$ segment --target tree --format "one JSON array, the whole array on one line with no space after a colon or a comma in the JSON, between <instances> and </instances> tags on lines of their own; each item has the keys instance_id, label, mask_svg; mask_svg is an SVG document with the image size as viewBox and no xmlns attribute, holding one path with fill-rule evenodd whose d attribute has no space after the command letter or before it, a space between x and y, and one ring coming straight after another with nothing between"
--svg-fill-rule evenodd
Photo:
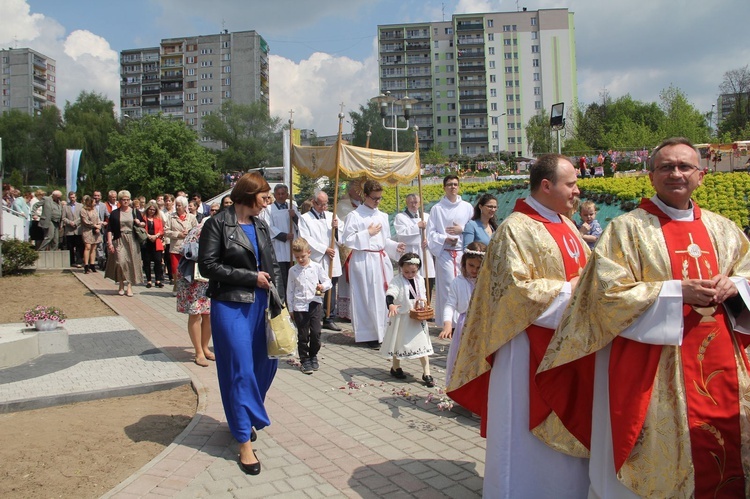
<instances>
[{"instance_id":1,"label":"tree","mask_svg":"<svg viewBox=\"0 0 750 499\"><path fill-rule=\"evenodd\" d=\"M117 130L117 123L114 112L114 103L102 95L94 92L82 91L74 103L66 102L63 115L64 119L63 128L56 134L56 143L61 151L68 149L83 149L79 169L79 175L87 179L80 187L85 191L101 190L108 184L103 175L104 166L109 163L110 159L108 155L109 141L112 132ZM53 180L59 176L64 179L64 169L62 174L54 173Z\"/></svg>"},{"instance_id":2,"label":"tree","mask_svg":"<svg viewBox=\"0 0 750 499\"><path fill-rule=\"evenodd\" d=\"M392 137L392 131L384 128L382 124L382 119L377 103L369 102L367 106L360 105L359 112L353 111L349 113L351 122L354 124L354 128L352 144L361 147L365 147L367 140L367 131L371 132L369 147L373 149L377 149L389 151L393 150ZM414 151L414 132L410 130L398 132L398 151ZM398 126L402 128L406 126L406 122L400 118L398 120ZM386 118L386 124L390 123L391 115Z\"/></svg>"},{"instance_id":3,"label":"tree","mask_svg":"<svg viewBox=\"0 0 750 499\"><path fill-rule=\"evenodd\" d=\"M430 149L420 156L421 164L441 165L447 162L448 158L444 153L441 143L436 142Z\"/></svg>"},{"instance_id":4,"label":"tree","mask_svg":"<svg viewBox=\"0 0 750 499\"><path fill-rule=\"evenodd\" d=\"M722 100L731 100L731 110L727 116L723 117L717 128L719 136L730 135L733 140L740 140L748 137L743 131L750 123L750 68L746 66L728 71L724 74L723 79L719 87Z\"/></svg>"},{"instance_id":5,"label":"tree","mask_svg":"<svg viewBox=\"0 0 750 499\"><path fill-rule=\"evenodd\" d=\"M30 184L29 179L46 183L46 178L36 175L37 159L33 151L37 150L34 146L33 119L29 114L18 110L12 110L0 115L0 137L2 137L3 157L4 168L6 172L21 171L25 184Z\"/></svg>"},{"instance_id":6,"label":"tree","mask_svg":"<svg viewBox=\"0 0 750 499\"><path fill-rule=\"evenodd\" d=\"M541 154L553 152L553 148L555 147L555 143L552 138L552 132L549 121L549 116L544 109L530 119L526 126L526 138L528 146L528 150L535 154Z\"/></svg>"},{"instance_id":7,"label":"tree","mask_svg":"<svg viewBox=\"0 0 750 499\"><path fill-rule=\"evenodd\" d=\"M224 172L241 171L264 166L277 166L283 163L282 155L283 147L281 129L281 118L269 116L267 108L261 101L250 104L237 104L230 100L223 103L219 112L205 117L203 134L213 140L221 142L227 147L219 153L218 162L220 170Z\"/></svg>"},{"instance_id":8,"label":"tree","mask_svg":"<svg viewBox=\"0 0 750 499\"><path fill-rule=\"evenodd\" d=\"M133 196L140 195L152 198L161 193L183 190L191 193L200 192L206 198L221 191L220 177L213 167L214 156L197 142L197 134L186 126L182 120L176 120L158 115L149 115L137 120L131 120L125 123L123 132L112 132L109 137L110 149L113 160L105 167L104 172L107 176L108 188L129 190Z\"/></svg>"},{"instance_id":9,"label":"tree","mask_svg":"<svg viewBox=\"0 0 750 499\"><path fill-rule=\"evenodd\" d=\"M686 95L677 87L671 85L667 89L660 91L661 108L666 116L659 130L659 138L676 137L684 137L695 143L700 143L708 141L710 137L710 129L703 114L688 102Z\"/></svg>"}]
</instances>

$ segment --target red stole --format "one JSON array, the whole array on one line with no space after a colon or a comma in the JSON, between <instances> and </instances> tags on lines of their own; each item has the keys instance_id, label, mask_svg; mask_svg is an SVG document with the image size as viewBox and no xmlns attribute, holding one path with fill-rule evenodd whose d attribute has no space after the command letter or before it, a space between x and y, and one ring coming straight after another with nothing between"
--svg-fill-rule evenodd
<instances>
[{"instance_id":1,"label":"red stole","mask_svg":"<svg viewBox=\"0 0 750 499\"><path fill-rule=\"evenodd\" d=\"M722 307L716 308L707 318L700 314L691 306L685 304L683 312L684 329L681 355L695 484L695 497L744 497L744 476L741 458L739 411L739 392L735 354L735 334L730 329ZM612 428L615 470L619 471L633 449L644 423L663 346L644 344L617 336L612 345L609 369L610 413ZM670 258L673 279L709 279L719 273L715 251L708 233L700 217L700 209L695 205L693 222L673 221L649 200L643 200L640 207L659 218ZM743 360L747 365L747 359L743 353Z\"/></svg>"}]
</instances>

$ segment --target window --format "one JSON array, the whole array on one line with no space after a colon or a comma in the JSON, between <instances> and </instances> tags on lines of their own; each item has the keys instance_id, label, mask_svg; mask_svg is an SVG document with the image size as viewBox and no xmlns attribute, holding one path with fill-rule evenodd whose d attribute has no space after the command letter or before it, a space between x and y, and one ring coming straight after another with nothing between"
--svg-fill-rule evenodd
<instances>
[{"instance_id":1,"label":"window","mask_svg":"<svg viewBox=\"0 0 750 499\"><path fill-rule=\"evenodd\" d=\"M519 66L514 66L514 73L518 73L519 71Z\"/></svg>"},{"instance_id":2,"label":"window","mask_svg":"<svg viewBox=\"0 0 750 499\"><path fill-rule=\"evenodd\" d=\"M535 67L539 67L540 65L540 60L538 59L533 59L532 62L532 66Z\"/></svg>"},{"instance_id":3,"label":"window","mask_svg":"<svg viewBox=\"0 0 750 499\"><path fill-rule=\"evenodd\" d=\"M434 35L437 35L438 33L438 29L436 26L434 29L433 27L433 31Z\"/></svg>"},{"instance_id":4,"label":"window","mask_svg":"<svg viewBox=\"0 0 750 499\"><path fill-rule=\"evenodd\" d=\"M230 61L231 59L231 54L227 53L228 54L223 54L222 59L224 61Z\"/></svg>"},{"instance_id":5,"label":"window","mask_svg":"<svg viewBox=\"0 0 750 499\"><path fill-rule=\"evenodd\" d=\"M446 109L450 111L451 110L455 110L456 108L456 104L454 103L449 103L446 105Z\"/></svg>"},{"instance_id":6,"label":"window","mask_svg":"<svg viewBox=\"0 0 750 499\"><path fill-rule=\"evenodd\" d=\"M496 75L492 74L490 76L490 80L488 80L492 83L495 83L496 81Z\"/></svg>"},{"instance_id":7,"label":"window","mask_svg":"<svg viewBox=\"0 0 750 499\"><path fill-rule=\"evenodd\" d=\"M512 31L510 30L511 26L509 25L504 25L503 27L503 31L506 32Z\"/></svg>"},{"instance_id":8,"label":"window","mask_svg":"<svg viewBox=\"0 0 750 499\"><path fill-rule=\"evenodd\" d=\"M452 128L448 129L448 135L451 136L455 136L456 134L456 129Z\"/></svg>"},{"instance_id":9,"label":"window","mask_svg":"<svg viewBox=\"0 0 750 499\"><path fill-rule=\"evenodd\" d=\"M433 46L436 49L440 48L439 47L439 41L437 40L435 40Z\"/></svg>"},{"instance_id":10,"label":"window","mask_svg":"<svg viewBox=\"0 0 750 499\"><path fill-rule=\"evenodd\" d=\"M510 46L511 44L511 40L509 39L504 39L504 46Z\"/></svg>"},{"instance_id":11,"label":"window","mask_svg":"<svg viewBox=\"0 0 750 499\"><path fill-rule=\"evenodd\" d=\"M512 54L509 52L505 53L504 54L504 59L506 60L510 60L512 58Z\"/></svg>"},{"instance_id":12,"label":"window","mask_svg":"<svg viewBox=\"0 0 750 499\"><path fill-rule=\"evenodd\" d=\"M455 96L455 91L453 90L448 90L446 93L446 97L450 98L454 98Z\"/></svg>"},{"instance_id":13,"label":"window","mask_svg":"<svg viewBox=\"0 0 750 499\"><path fill-rule=\"evenodd\" d=\"M186 60L188 64L192 64L196 63L197 59L197 57L193 56L188 56L186 59Z\"/></svg>"},{"instance_id":14,"label":"window","mask_svg":"<svg viewBox=\"0 0 750 499\"><path fill-rule=\"evenodd\" d=\"M506 84L506 88L512 88L513 86L513 81L511 80L509 80L505 82Z\"/></svg>"},{"instance_id":15,"label":"window","mask_svg":"<svg viewBox=\"0 0 750 499\"><path fill-rule=\"evenodd\" d=\"M490 96L492 97L496 97L497 95L497 90L493 88L491 89L490 90Z\"/></svg>"},{"instance_id":16,"label":"window","mask_svg":"<svg viewBox=\"0 0 750 499\"><path fill-rule=\"evenodd\" d=\"M506 101L511 102L513 101L513 96L512 94L508 94L507 96L506 94Z\"/></svg>"},{"instance_id":17,"label":"window","mask_svg":"<svg viewBox=\"0 0 750 499\"><path fill-rule=\"evenodd\" d=\"M531 24L532 26L536 26L537 24L537 19L536 17L532 17L531 20Z\"/></svg>"},{"instance_id":18,"label":"window","mask_svg":"<svg viewBox=\"0 0 750 499\"><path fill-rule=\"evenodd\" d=\"M488 41L494 41L494 33L489 33L488 36Z\"/></svg>"},{"instance_id":19,"label":"window","mask_svg":"<svg viewBox=\"0 0 750 499\"><path fill-rule=\"evenodd\" d=\"M513 108L509 108L508 110L507 108L507 114L511 116L515 114L515 110Z\"/></svg>"},{"instance_id":20,"label":"window","mask_svg":"<svg viewBox=\"0 0 750 499\"><path fill-rule=\"evenodd\" d=\"M539 53L540 49L539 45L533 45L531 48L532 53Z\"/></svg>"},{"instance_id":21,"label":"window","mask_svg":"<svg viewBox=\"0 0 750 499\"><path fill-rule=\"evenodd\" d=\"M435 53L434 56L434 60L437 61L439 60L439 53Z\"/></svg>"},{"instance_id":22,"label":"window","mask_svg":"<svg viewBox=\"0 0 750 499\"><path fill-rule=\"evenodd\" d=\"M225 91L224 93L224 97L226 98L230 98L231 96L230 91Z\"/></svg>"},{"instance_id":23,"label":"window","mask_svg":"<svg viewBox=\"0 0 750 499\"><path fill-rule=\"evenodd\" d=\"M537 110L542 109L541 101L537 100L536 102L535 100L535 109Z\"/></svg>"},{"instance_id":24,"label":"window","mask_svg":"<svg viewBox=\"0 0 750 499\"><path fill-rule=\"evenodd\" d=\"M222 68L222 72L226 74L231 72L231 66L225 66Z\"/></svg>"},{"instance_id":25,"label":"window","mask_svg":"<svg viewBox=\"0 0 750 499\"><path fill-rule=\"evenodd\" d=\"M508 137L508 143L511 144L515 144L515 137Z\"/></svg>"},{"instance_id":26,"label":"window","mask_svg":"<svg viewBox=\"0 0 750 499\"><path fill-rule=\"evenodd\" d=\"M517 31L517 25L513 24L515 25L512 25L512 31Z\"/></svg>"},{"instance_id":27,"label":"window","mask_svg":"<svg viewBox=\"0 0 750 499\"><path fill-rule=\"evenodd\" d=\"M520 101L520 94L516 94L515 96L515 100L518 101Z\"/></svg>"},{"instance_id":28,"label":"window","mask_svg":"<svg viewBox=\"0 0 750 499\"><path fill-rule=\"evenodd\" d=\"M213 78L213 74L211 73L201 73L200 78L203 79L211 79Z\"/></svg>"},{"instance_id":29,"label":"window","mask_svg":"<svg viewBox=\"0 0 750 499\"><path fill-rule=\"evenodd\" d=\"M437 111L441 111L441 109L442 105L439 103L438 102L435 106L435 110Z\"/></svg>"},{"instance_id":30,"label":"window","mask_svg":"<svg viewBox=\"0 0 750 499\"><path fill-rule=\"evenodd\" d=\"M533 81L540 81L540 73L536 72L533 75Z\"/></svg>"},{"instance_id":31,"label":"window","mask_svg":"<svg viewBox=\"0 0 750 499\"><path fill-rule=\"evenodd\" d=\"M456 121L456 117L454 116L448 116L447 118L447 122L450 123L455 123Z\"/></svg>"},{"instance_id":32,"label":"window","mask_svg":"<svg viewBox=\"0 0 750 499\"><path fill-rule=\"evenodd\" d=\"M444 55L446 56L446 60L450 60L454 59L454 54L451 52L449 52Z\"/></svg>"},{"instance_id":33,"label":"window","mask_svg":"<svg viewBox=\"0 0 750 499\"><path fill-rule=\"evenodd\" d=\"M437 124L441 124L442 118L441 116L437 116L436 119Z\"/></svg>"},{"instance_id":34,"label":"window","mask_svg":"<svg viewBox=\"0 0 750 499\"><path fill-rule=\"evenodd\" d=\"M451 27L447 27L449 28L445 28L445 34L448 35L453 34L453 28Z\"/></svg>"},{"instance_id":35,"label":"window","mask_svg":"<svg viewBox=\"0 0 750 499\"><path fill-rule=\"evenodd\" d=\"M518 52L514 52L513 54L513 58L516 59L518 59Z\"/></svg>"},{"instance_id":36,"label":"window","mask_svg":"<svg viewBox=\"0 0 750 499\"><path fill-rule=\"evenodd\" d=\"M533 40L537 40L538 38L538 32L534 31L532 32L531 33L531 39Z\"/></svg>"},{"instance_id":37,"label":"window","mask_svg":"<svg viewBox=\"0 0 750 499\"><path fill-rule=\"evenodd\" d=\"M488 47L488 54L490 55L494 55L495 53L495 48L493 47Z\"/></svg>"},{"instance_id":38,"label":"window","mask_svg":"<svg viewBox=\"0 0 750 499\"><path fill-rule=\"evenodd\" d=\"M491 69L494 69L495 67L495 62L494 60L490 60L489 62L489 66L487 66Z\"/></svg>"},{"instance_id":39,"label":"window","mask_svg":"<svg viewBox=\"0 0 750 499\"><path fill-rule=\"evenodd\" d=\"M514 69L510 66L506 66L508 67L505 67L505 72L506 74L510 74L512 73L512 69Z\"/></svg>"},{"instance_id":40,"label":"window","mask_svg":"<svg viewBox=\"0 0 750 499\"><path fill-rule=\"evenodd\" d=\"M488 29L489 27L493 27L494 25L494 21L492 19L488 19L487 21L487 25Z\"/></svg>"},{"instance_id":41,"label":"window","mask_svg":"<svg viewBox=\"0 0 750 499\"><path fill-rule=\"evenodd\" d=\"M437 136L442 136L442 129L438 129L437 132Z\"/></svg>"},{"instance_id":42,"label":"window","mask_svg":"<svg viewBox=\"0 0 750 499\"><path fill-rule=\"evenodd\" d=\"M224 41L221 43L221 47L224 48L229 48L229 45L230 47L229 41Z\"/></svg>"},{"instance_id":43,"label":"window","mask_svg":"<svg viewBox=\"0 0 750 499\"><path fill-rule=\"evenodd\" d=\"M520 116L521 114L521 108L516 108L516 114Z\"/></svg>"},{"instance_id":44,"label":"window","mask_svg":"<svg viewBox=\"0 0 750 499\"><path fill-rule=\"evenodd\" d=\"M511 130L515 129L515 123L508 123L507 127L510 131Z\"/></svg>"},{"instance_id":45,"label":"window","mask_svg":"<svg viewBox=\"0 0 750 499\"><path fill-rule=\"evenodd\" d=\"M440 66L436 65L434 68L434 72L436 73L440 72Z\"/></svg>"},{"instance_id":46,"label":"window","mask_svg":"<svg viewBox=\"0 0 750 499\"><path fill-rule=\"evenodd\" d=\"M213 99L211 98L204 98L202 99L201 100L201 104L211 104L213 103Z\"/></svg>"},{"instance_id":47,"label":"window","mask_svg":"<svg viewBox=\"0 0 750 499\"><path fill-rule=\"evenodd\" d=\"M225 79L223 84L226 85L231 85L231 78L227 78Z\"/></svg>"},{"instance_id":48,"label":"window","mask_svg":"<svg viewBox=\"0 0 750 499\"><path fill-rule=\"evenodd\" d=\"M520 80L515 80L515 87L519 87L520 85Z\"/></svg>"},{"instance_id":49,"label":"window","mask_svg":"<svg viewBox=\"0 0 750 499\"><path fill-rule=\"evenodd\" d=\"M439 91L435 91L435 98L441 98L441 91L437 90Z\"/></svg>"},{"instance_id":50,"label":"window","mask_svg":"<svg viewBox=\"0 0 750 499\"><path fill-rule=\"evenodd\" d=\"M438 86L440 85L440 78L435 78L435 85Z\"/></svg>"},{"instance_id":51,"label":"window","mask_svg":"<svg viewBox=\"0 0 750 499\"><path fill-rule=\"evenodd\" d=\"M197 45L193 44L188 44L187 46L187 50L188 52L192 51L196 51L197 49Z\"/></svg>"},{"instance_id":52,"label":"window","mask_svg":"<svg viewBox=\"0 0 750 499\"><path fill-rule=\"evenodd\" d=\"M213 52L212 49L207 49L203 48L205 49L201 49L200 53L203 55L210 54L214 53Z\"/></svg>"},{"instance_id":53,"label":"window","mask_svg":"<svg viewBox=\"0 0 750 499\"><path fill-rule=\"evenodd\" d=\"M455 85L455 78L446 78L446 84L451 85Z\"/></svg>"},{"instance_id":54,"label":"window","mask_svg":"<svg viewBox=\"0 0 750 499\"><path fill-rule=\"evenodd\" d=\"M457 142L449 142L449 148L454 149L458 148L457 147Z\"/></svg>"},{"instance_id":55,"label":"window","mask_svg":"<svg viewBox=\"0 0 750 499\"><path fill-rule=\"evenodd\" d=\"M203 62L202 60L200 66L203 67L208 67L212 66L213 61L208 60L204 60Z\"/></svg>"},{"instance_id":56,"label":"window","mask_svg":"<svg viewBox=\"0 0 750 499\"><path fill-rule=\"evenodd\" d=\"M188 106L187 108L187 112L190 113L195 113L196 108L194 107L196 106Z\"/></svg>"},{"instance_id":57,"label":"window","mask_svg":"<svg viewBox=\"0 0 750 499\"><path fill-rule=\"evenodd\" d=\"M201 92L208 92L213 91L213 86L211 85L207 85L209 86L201 86Z\"/></svg>"},{"instance_id":58,"label":"window","mask_svg":"<svg viewBox=\"0 0 750 499\"><path fill-rule=\"evenodd\" d=\"M491 109L491 111L497 111L498 109L497 103L492 102L490 107Z\"/></svg>"},{"instance_id":59,"label":"window","mask_svg":"<svg viewBox=\"0 0 750 499\"><path fill-rule=\"evenodd\" d=\"M534 87L534 95L541 95L541 87Z\"/></svg>"},{"instance_id":60,"label":"window","mask_svg":"<svg viewBox=\"0 0 750 499\"><path fill-rule=\"evenodd\" d=\"M193 93L190 93L186 94L186 100L189 101L195 101L197 97L197 94Z\"/></svg>"},{"instance_id":61,"label":"window","mask_svg":"<svg viewBox=\"0 0 750 499\"><path fill-rule=\"evenodd\" d=\"M451 73L455 71L455 66L453 65L447 65L446 68L446 72L447 72Z\"/></svg>"}]
</instances>

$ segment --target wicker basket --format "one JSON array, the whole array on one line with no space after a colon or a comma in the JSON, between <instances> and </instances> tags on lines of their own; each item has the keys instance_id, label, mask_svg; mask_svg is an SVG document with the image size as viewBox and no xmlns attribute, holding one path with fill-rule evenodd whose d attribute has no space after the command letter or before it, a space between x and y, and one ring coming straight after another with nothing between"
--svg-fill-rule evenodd
<instances>
[{"instance_id":1,"label":"wicker basket","mask_svg":"<svg viewBox=\"0 0 750 499\"><path fill-rule=\"evenodd\" d=\"M433 308L429 306L418 310L412 309L409 311L409 315L412 319L421 321L425 320L429 320L433 318L435 314Z\"/></svg>"}]
</instances>

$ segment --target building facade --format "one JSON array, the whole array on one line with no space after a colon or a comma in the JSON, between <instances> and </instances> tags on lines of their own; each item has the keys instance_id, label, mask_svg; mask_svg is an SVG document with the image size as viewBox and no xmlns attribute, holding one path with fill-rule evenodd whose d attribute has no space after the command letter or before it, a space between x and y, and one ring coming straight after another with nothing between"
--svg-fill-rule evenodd
<instances>
[{"instance_id":1,"label":"building facade","mask_svg":"<svg viewBox=\"0 0 750 499\"><path fill-rule=\"evenodd\" d=\"M15 109L33 115L39 114L44 108L56 105L56 61L40 53L28 48L19 48L17 49L0 49L0 64L1 82L0 89L1 96L0 103L0 114Z\"/></svg>"},{"instance_id":2,"label":"building facade","mask_svg":"<svg viewBox=\"0 0 750 499\"><path fill-rule=\"evenodd\" d=\"M163 39L158 47L123 50L120 55L121 93L121 110L124 116L136 118L146 115L160 113L184 120L187 125L198 133L199 139L205 146L218 148L222 145L211 141L201 133L204 117L219 110L224 102L228 100L241 104L260 102L269 107L269 80L268 45L256 31L229 32L225 31L220 34Z\"/></svg>"},{"instance_id":3,"label":"building facade","mask_svg":"<svg viewBox=\"0 0 750 499\"><path fill-rule=\"evenodd\" d=\"M549 113L552 104L564 102L568 109L577 98L577 81L573 14L566 9L524 11L455 15L449 21L378 26L380 87L382 92L390 91L393 97L402 98L407 95L418 100L413 106L410 124L419 126L420 149L428 149L439 143L445 154L475 155L508 151L517 156L527 156L525 126L530 118L544 109Z\"/></svg>"}]
</instances>

